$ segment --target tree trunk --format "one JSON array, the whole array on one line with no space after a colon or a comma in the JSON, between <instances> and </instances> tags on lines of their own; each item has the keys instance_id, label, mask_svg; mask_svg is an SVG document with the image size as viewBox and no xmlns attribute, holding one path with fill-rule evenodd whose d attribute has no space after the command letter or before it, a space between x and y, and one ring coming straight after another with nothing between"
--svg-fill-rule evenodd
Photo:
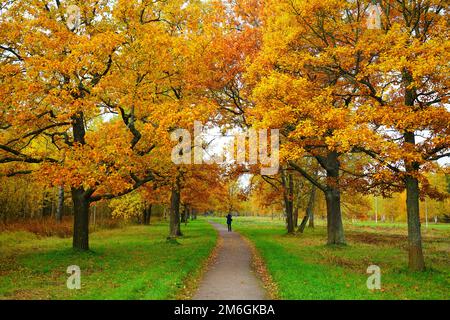
<instances>
[{"instance_id":1,"label":"tree trunk","mask_svg":"<svg viewBox=\"0 0 450 320\"><path fill-rule=\"evenodd\" d=\"M410 270L417 271L421 271L425 270L425 266L422 248L422 242L420 224L419 199L419 185L417 177L419 172L420 167L419 163L412 161L405 161L406 178L405 178L407 215L408 227L409 264ZM412 73L406 69L402 73L405 90L405 105L410 107L414 111L414 104L417 97L416 89L411 87L413 80ZM414 131L406 131L404 134L404 140L405 144L410 144L413 148L415 145L415 135Z\"/></svg>"},{"instance_id":2,"label":"tree trunk","mask_svg":"<svg viewBox=\"0 0 450 320\"><path fill-rule=\"evenodd\" d=\"M186 223L187 221L187 213L188 207L186 206L184 206L183 209L181 216L181 223Z\"/></svg>"},{"instance_id":3,"label":"tree trunk","mask_svg":"<svg viewBox=\"0 0 450 320\"><path fill-rule=\"evenodd\" d=\"M327 224L328 240L328 244L333 245L338 245L345 244L345 240L341 214L340 199L340 191L337 189L330 189L332 190L327 190L325 195L326 199L327 211Z\"/></svg>"},{"instance_id":4,"label":"tree trunk","mask_svg":"<svg viewBox=\"0 0 450 320\"><path fill-rule=\"evenodd\" d=\"M286 182L286 177L283 172L282 177L284 188L284 198L286 214L287 230L288 234L294 233L295 232L293 219L293 178L292 174L289 174Z\"/></svg>"},{"instance_id":5,"label":"tree trunk","mask_svg":"<svg viewBox=\"0 0 450 320\"><path fill-rule=\"evenodd\" d=\"M183 210L182 217L182 224L183 222L186 226L188 222L189 209L190 210L188 206L185 206Z\"/></svg>"},{"instance_id":6,"label":"tree trunk","mask_svg":"<svg viewBox=\"0 0 450 320\"><path fill-rule=\"evenodd\" d=\"M150 225L151 218L152 214L153 205L151 203L148 208L148 211L146 224L149 225Z\"/></svg>"},{"instance_id":7,"label":"tree trunk","mask_svg":"<svg viewBox=\"0 0 450 320\"><path fill-rule=\"evenodd\" d=\"M312 187L308 204L307 212L309 219L309 228L314 228L314 208L316 196L316 186L312 185Z\"/></svg>"},{"instance_id":8,"label":"tree trunk","mask_svg":"<svg viewBox=\"0 0 450 320\"><path fill-rule=\"evenodd\" d=\"M314 212L312 211L310 216L309 217L309 223L308 227L311 228L315 229L313 228L315 228L314 219Z\"/></svg>"},{"instance_id":9,"label":"tree trunk","mask_svg":"<svg viewBox=\"0 0 450 320\"><path fill-rule=\"evenodd\" d=\"M180 227L180 194L179 185L177 182L177 185L172 188L171 197L170 217L170 221L169 223L170 227L169 238L175 238L182 235Z\"/></svg>"},{"instance_id":10,"label":"tree trunk","mask_svg":"<svg viewBox=\"0 0 450 320\"><path fill-rule=\"evenodd\" d=\"M73 244L73 248L76 249L85 251L89 250L89 202L85 195L85 192L83 188L72 188L71 192L72 196L74 211L74 223Z\"/></svg>"},{"instance_id":11,"label":"tree trunk","mask_svg":"<svg viewBox=\"0 0 450 320\"><path fill-rule=\"evenodd\" d=\"M406 204L408 228L409 269L413 271L421 271L425 270L425 265L422 246L421 228L419 206L419 183L415 175L418 171L419 165L413 162L414 163L407 163L405 167L406 169L407 175L405 179L406 191ZM408 132L404 134L405 142L415 144L415 138L414 133Z\"/></svg>"},{"instance_id":12,"label":"tree trunk","mask_svg":"<svg viewBox=\"0 0 450 320\"><path fill-rule=\"evenodd\" d=\"M345 244L345 239L341 211L341 204L339 180L339 168L340 164L338 160L338 156L336 152L332 152L328 154L326 161L327 163L327 186L325 191L325 195L327 208L327 222L328 244L331 245L340 245Z\"/></svg>"},{"instance_id":13,"label":"tree trunk","mask_svg":"<svg viewBox=\"0 0 450 320\"><path fill-rule=\"evenodd\" d=\"M314 226L314 222L310 223L312 222L314 218L313 210L314 208L315 196L316 188L313 184L311 191L305 215L300 226L298 230L301 233L303 233L305 228L308 221L310 222L309 226L315 227Z\"/></svg>"},{"instance_id":14,"label":"tree trunk","mask_svg":"<svg viewBox=\"0 0 450 320\"><path fill-rule=\"evenodd\" d=\"M51 215L52 213L52 200L49 200L49 193L46 191L45 190L43 194L42 207L42 217L47 217Z\"/></svg>"},{"instance_id":15,"label":"tree trunk","mask_svg":"<svg viewBox=\"0 0 450 320\"><path fill-rule=\"evenodd\" d=\"M141 216L138 216L138 223L141 224L146 225L147 215L148 214L147 209L148 211L147 205L148 204L144 203L144 208Z\"/></svg>"},{"instance_id":16,"label":"tree trunk","mask_svg":"<svg viewBox=\"0 0 450 320\"><path fill-rule=\"evenodd\" d=\"M86 197L84 187L72 188L71 190L73 205L74 215L73 238L73 248L76 249L85 251L89 250L89 199ZM80 111L72 116L73 125L72 125L74 142L85 146L85 133L84 114Z\"/></svg>"},{"instance_id":17,"label":"tree trunk","mask_svg":"<svg viewBox=\"0 0 450 320\"><path fill-rule=\"evenodd\" d=\"M307 213L302 220L302 221L298 229L298 232L303 233L306 225L309 219L309 215Z\"/></svg>"},{"instance_id":18,"label":"tree trunk","mask_svg":"<svg viewBox=\"0 0 450 320\"><path fill-rule=\"evenodd\" d=\"M146 204L144 209L143 220L144 225L150 225L150 221L152 212L152 204Z\"/></svg>"},{"instance_id":19,"label":"tree trunk","mask_svg":"<svg viewBox=\"0 0 450 320\"><path fill-rule=\"evenodd\" d=\"M294 229L298 227L298 226L299 210L297 206L294 210L293 217L293 221Z\"/></svg>"},{"instance_id":20,"label":"tree trunk","mask_svg":"<svg viewBox=\"0 0 450 320\"><path fill-rule=\"evenodd\" d=\"M59 186L58 189L58 201L56 213L56 218L57 222L61 223L62 221L64 205L64 186Z\"/></svg>"}]
</instances>

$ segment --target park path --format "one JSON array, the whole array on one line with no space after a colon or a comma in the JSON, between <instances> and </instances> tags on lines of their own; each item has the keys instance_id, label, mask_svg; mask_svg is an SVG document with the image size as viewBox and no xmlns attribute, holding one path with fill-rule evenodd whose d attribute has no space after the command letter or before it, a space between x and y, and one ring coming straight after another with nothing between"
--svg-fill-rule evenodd
<instances>
[{"instance_id":1,"label":"park path","mask_svg":"<svg viewBox=\"0 0 450 320\"><path fill-rule=\"evenodd\" d=\"M195 300L264 300L266 297L266 292L260 280L256 275L251 266L252 258L252 252L249 246L239 234L234 232L228 232L226 226L215 223L211 223L218 231L221 244L218 250L216 258L209 267L200 283L197 293L193 298Z\"/></svg>"}]
</instances>

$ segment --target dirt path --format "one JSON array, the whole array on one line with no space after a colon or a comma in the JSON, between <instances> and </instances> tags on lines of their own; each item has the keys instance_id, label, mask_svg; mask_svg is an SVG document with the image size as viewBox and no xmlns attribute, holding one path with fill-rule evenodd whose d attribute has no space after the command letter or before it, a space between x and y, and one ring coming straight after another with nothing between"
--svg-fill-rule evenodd
<instances>
[{"instance_id":1,"label":"dirt path","mask_svg":"<svg viewBox=\"0 0 450 320\"><path fill-rule=\"evenodd\" d=\"M199 288L196 294L193 298L195 300L262 300L266 298L266 293L259 278L256 275L251 266L252 258L252 253L250 247L238 233L232 232L227 232L227 227L214 223L210 223L218 230L220 239L222 243L218 250L216 259L209 267L200 283Z\"/></svg>"}]
</instances>

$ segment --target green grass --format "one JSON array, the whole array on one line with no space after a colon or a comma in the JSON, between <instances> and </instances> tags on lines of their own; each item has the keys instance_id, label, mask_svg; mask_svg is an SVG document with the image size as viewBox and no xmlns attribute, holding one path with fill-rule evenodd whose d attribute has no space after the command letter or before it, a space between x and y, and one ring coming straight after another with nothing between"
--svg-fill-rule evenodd
<instances>
[{"instance_id":1,"label":"green grass","mask_svg":"<svg viewBox=\"0 0 450 320\"><path fill-rule=\"evenodd\" d=\"M237 217L234 221L234 229L253 241L266 263L268 271L278 286L281 299L446 299L450 299L450 226L441 224L437 229L432 225L424 231L424 250L428 271L421 273L414 273L407 270L406 226L364 223L354 225L347 222L345 226L348 245L343 247L332 247L324 245L326 240L326 231L323 221L317 221L319 226L314 229L307 229L303 235L287 236L284 227L284 222L277 219ZM374 264L381 268L382 291L371 291L367 289L366 282L369 275L365 273L368 266ZM223 218L213 218L213 220L224 222Z\"/></svg>"},{"instance_id":2,"label":"green grass","mask_svg":"<svg viewBox=\"0 0 450 320\"><path fill-rule=\"evenodd\" d=\"M91 235L91 251L86 253L76 252L71 249L71 239L51 238L39 238L28 232L5 232L0 234L0 299L175 299L188 281L197 275L202 264L209 255L216 242L217 234L204 218L190 223L183 231L185 235L175 243L166 241L168 226L164 222L149 226L130 226L119 229L98 231ZM236 217L234 221L234 228L253 241L266 262L268 269L277 285L281 299L450 299L450 225L431 225L427 229L423 226L425 258L428 269L423 273L412 273L407 270L406 226L402 224L363 222L345 224L348 247L331 247L324 245L326 238L325 221L317 220L317 229L307 229L304 235L286 236L283 221L279 219ZM382 290L373 292L366 288L366 268L372 264L379 265L382 273ZM66 285L66 268L71 265L81 266L82 290L67 290ZM224 218L212 218L223 223Z\"/></svg>"},{"instance_id":3,"label":"green grass","mask_svg":"<svg viewBox=\"0 0 450 320\"><path fill-rule=\"evenodd\" d=\"M354 223L348 223L355 226L372 227L389 228L393 228L402 230L402 229L406 230L407 226L408 225L404 222L380 222L376 223L373 221L358 221ZM422 222L422 231L426 233L429 230L434 231L438 230L450 232L450 224L446 224L440 223L436 224L430 221L427 228L424 222Z\"/></svg>"},{"instance_id":4,"label":"green grass","mask_svg":"<svg viewBox=\"0 0 450 320\"><path fill-rule=\"evenodd\" d=\"M200 267L215 246L217 235L211 226L204 221L198 220L190 222L188 226L183 228L184 236L175 243L166 241L168 230L167 224L161 223L146 227L142 226L130 226L120 229L100 231L92 234L90 240L91 251L84 253L71 250L71 239L49 238L38 238L32 234L23 232L5 233L0 234L0 299L174 299L188 280L196 275ZM81 290L67 290L66 283L68 276L65 271L69 265L78 265L81 269Z\"/></svg>"}]
</instances>

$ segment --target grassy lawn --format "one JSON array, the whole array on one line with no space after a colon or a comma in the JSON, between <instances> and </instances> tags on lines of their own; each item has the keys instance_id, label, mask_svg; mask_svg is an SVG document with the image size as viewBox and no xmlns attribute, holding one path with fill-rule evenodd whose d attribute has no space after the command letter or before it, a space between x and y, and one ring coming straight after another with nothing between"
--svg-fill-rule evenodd
<instances>
[{"instance_id":1,"label":"grassy lawn","mask_svg":"<svg viewBox=\"0 0 450 320\"><path fill-rule=\"evenodd\" d=\"M98 231L92 234L90 240L91 252L84 253L74 252L71 248L71 239L51 238L38 238L31 233L17 232L5 232L0 234L0 299L174 299L191 276L195 277L200 267L215 246L217 235L211 226L204 221L197 220L182 228L185 236L179 239L178 244L167 242L168 225L164 223L157 223L151 226L131 226L120 229ZM78 265L81 269L81 290L67 290L66 283L68 276L65 271L69 265Z\"/></svg>"},{"instance_id":2,"label":"grassy lawn","mask_svg":"<svg viewBox=\"0 0 450 320\"><path fill-rule=\"evenodd\" d=\"M267 267L279 289L279 296L284 299L450 299L450 225L429 225L429 229L424 229L424 251L428 270L423 273L412 273L407 270L406 225L379 224L371 223L345 224L348 245L344 247L332 247L324 245L326 238L326 230L323 221L318 221L319 226L312 230L307 228L304 235L286 236L284 222L278 219L238 217L234 220L234 229L253 241L266 263ZM373 292L367 289L366 282L369 275L366 272L367 267L374 264L381 268L381 284L382 290ZM212 218L217 221L224 222L224 218Z\"/></svg>"}]
</instances>

